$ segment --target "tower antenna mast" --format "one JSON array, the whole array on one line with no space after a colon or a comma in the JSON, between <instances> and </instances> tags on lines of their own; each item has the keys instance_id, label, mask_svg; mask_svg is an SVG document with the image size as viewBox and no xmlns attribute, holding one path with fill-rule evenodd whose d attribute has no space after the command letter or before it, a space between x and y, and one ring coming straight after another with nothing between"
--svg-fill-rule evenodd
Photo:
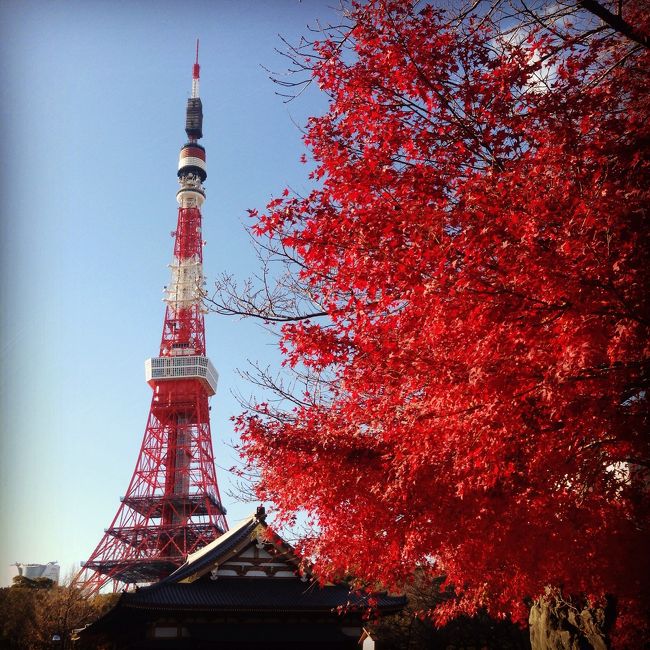
<instances>
[{"instance_id":1,"label":"tower antenna mast","mask_svg":"<svg viewBox=\"0 0 650 650\"><path fill-rule=\"evenodd\" d=\"M199 79L200 75L199 54L199 40L197 37L196 46L196 53L195 62L193 67L192 90L192 98L199 98Z\"/></svg>"}]
</instances>

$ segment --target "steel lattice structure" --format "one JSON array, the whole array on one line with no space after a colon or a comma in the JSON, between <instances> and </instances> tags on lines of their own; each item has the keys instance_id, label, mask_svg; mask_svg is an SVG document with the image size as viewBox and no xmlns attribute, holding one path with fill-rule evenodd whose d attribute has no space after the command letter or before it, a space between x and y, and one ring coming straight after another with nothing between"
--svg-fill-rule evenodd
<instances>
[{"instance_id":1,"label":"steel lattice structure","mask_svg":"<svg viewBox=\"0 0 650 650\"><path fill-rule=\"evenodd\" d=\"M202 136L202 107L199 90L198 40L196 58L193 70L192 93L187 103L186 122L187 143L181 148L178 173L180 188L176 196L179 205L170 283L166 289L166 308L159 356L145 361L147 381L154 390L143 440L133 475L115 516L103 537L75 579L75 583L89 593L95 593L110 583L115 591L130 584L154 581L168 574L183 562L185 557L224 533L228 528L217 485L210 428L208 398L216 392L217 373L206 355L204 318L201 305L203 290L201 208L205 198L203 183L206 178L205 149L197 142Z\"/></svg>"}]
</instances>

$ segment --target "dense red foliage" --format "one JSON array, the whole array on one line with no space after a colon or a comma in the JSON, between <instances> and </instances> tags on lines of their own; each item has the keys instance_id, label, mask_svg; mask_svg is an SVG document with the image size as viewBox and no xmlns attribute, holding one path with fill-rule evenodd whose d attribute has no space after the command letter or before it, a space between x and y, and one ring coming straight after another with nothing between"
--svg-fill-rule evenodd
<instances>
[{"instance_id":1,"label":"dense red foliage","mask_svg":"<svg viewBox=\"0 0 650 650\"><path fill-rule=\"evenodd\" d=\"M328 114L310 120L306 140L316 163L317 188L307 197L284 196L272 202L255 227L258 234L281 242L300 261L300 282L330 317L284 324L281 338L288 368L306 369L317 378L295 408L282 413L263 404L239 419L244 452L261 477L258 492L287 518L305 510L319 533L304 540L304 551L315 555L322 577L349 572L371 584L398 585L418 568L445 574L462 597L433 613L440 619L485 605L491 613L526 620L525 596L538 596L548 584L596 598L610 592L618 597L620 627L642 628L648 608L648 443L647 434L648 308L643 264L647 261L648 141L647 49L609 28L589 34L588 16L577 12L561 34L542 29L511 34L510 44L497 35L505 26L469 15L456 24L429 7L412 11L409 2L376 0L352 9L350 31L315 44L312 75L331 98ZM640 34L648 31L646 2L628 2L623 16Z\"/></svg>"}]
</instances>

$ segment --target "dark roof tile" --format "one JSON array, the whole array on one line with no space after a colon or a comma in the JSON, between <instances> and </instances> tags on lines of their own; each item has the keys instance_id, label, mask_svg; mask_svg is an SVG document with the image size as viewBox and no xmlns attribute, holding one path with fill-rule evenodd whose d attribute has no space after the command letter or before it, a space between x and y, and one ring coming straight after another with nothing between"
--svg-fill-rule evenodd
<instances>
[{"instance_id":1,"label":"dark roof tile","mask_svg":"<svg viewBox=\"0 0 650 650\"><path fill-rule=\"evenodd\" d=\"M147 588L122 595L121 606L148 609L184 609L259 611L288 610L299 611L330 610L347 605L366 609L369 597L352 593L343 585L321 587L314 583L304 583L297 579L241 578L220 578L215 581L199 581L192 583L159 583L153 588ZM379 594L376 598L379 609L402 607L406 603L404 598Z\"/></svg>"}]
</instances>

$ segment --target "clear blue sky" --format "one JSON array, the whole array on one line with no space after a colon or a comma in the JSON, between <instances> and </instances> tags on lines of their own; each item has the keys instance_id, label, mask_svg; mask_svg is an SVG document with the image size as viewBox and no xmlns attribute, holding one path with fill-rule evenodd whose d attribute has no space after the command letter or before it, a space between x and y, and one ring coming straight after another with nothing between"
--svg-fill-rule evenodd
<instances>
[{"instance_id":1,"label":"clear blue sky","mask_svg":"<svg viewBox=\"0 0 650 650\"><path fill-rule=\"evenodd\" d=\"M207 200L204 209L205 264L208 281L224 270L243 278L255 272L255 259L244 230L247 208L261 208L286 186L307 190L307 169L298 162L304 147L294 121L303 125L307 116L325 111L325 100L315 89L287 106L274 94L276 89L260 66L283 70L287 62L274 53L281 34L294 43L316 19L332 17L331 0L61 1L4 0L0 5L1 150L3 155L0 261L1 319L0 584L5 584L9 563L60 561L65 572L89 556L114 515L134 467L148 412L150 389L144 381L143 359L157 354L163 318L162 287L167 284L176 216L176 168L178 151L184 140L185 99L189 96L195 37L201 38L201 92L204 108L204 143L208 158ZM230 417L241 410L230 391L253 391L234 372L249 360L278 361L272 338L255 324L213 315L206 318L208 353L220 372L220 389L212 401L212 430L220 485L231 523L249 514L255 506L236 502L225 494L233 483L227 469L236 462Z\"/></svg>"}]
</instances>

